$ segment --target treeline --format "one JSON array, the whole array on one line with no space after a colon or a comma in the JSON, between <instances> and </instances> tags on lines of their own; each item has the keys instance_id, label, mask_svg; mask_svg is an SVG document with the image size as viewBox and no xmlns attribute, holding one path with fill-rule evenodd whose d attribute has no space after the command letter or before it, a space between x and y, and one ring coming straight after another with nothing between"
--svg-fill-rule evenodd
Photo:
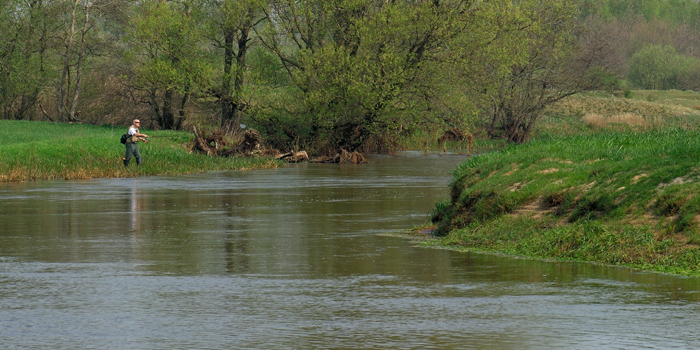
<instances>
[{"instance_id":1,"label":"treeline","mask_svg":"<svg viewBox=\"0 0 700 350\"><path fill-rule=\"evenodd\" d=\"M642 89L663 89L700 90L700 6L697 0L580 0L580 18L590 26L608 34L609 41L615 49L610 58L619 76L627 78L627 87Z\"/></svg>"},{"instance_id":2,"label":"treeline","mask_svg":"<svg viewBox=\"0 0 700 350\"><path fill-rule=\"evenodd\" d=\"M648 21L659 20L667 21L676 25L687 24L692 24L696 25L700 19L700 8L697 0L576 0L580 8L580 16L585 17L596 16L608 20L634 18Z\"/></svg>"},{"instance_id":3,"label":"treeline","mask_svg":"<svg viewBox=\"0 0 700 350\"><path fill-rule=\"evenodd\" d=\"M526 141L544 106L577 92L596 89L624 90L626 77L635 86L648 87L648 80L659 79L658 88L690 86L696 65L698 4L694 1L548 0L449 0L388 1L380 0L143 0L1 0L0 5L0 118L120 125L137 116L154 129L182 129L197 125L215 126L234 134L244 123L259 129L274 146L287 149L304 148L320 153L347 150L375 151L393 148L397 139L427 132L452 129L471 130L481 125L491 137L501 137L513 142ZM662 79L652 63L660 57L663 66L686 67L682 73L664 73Z\"/></svg>"}]
</instances>

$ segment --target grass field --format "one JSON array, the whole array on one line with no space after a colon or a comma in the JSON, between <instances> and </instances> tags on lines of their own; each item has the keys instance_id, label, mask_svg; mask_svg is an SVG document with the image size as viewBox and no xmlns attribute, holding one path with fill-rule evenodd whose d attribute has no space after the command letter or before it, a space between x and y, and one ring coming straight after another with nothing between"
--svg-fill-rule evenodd
<instances>
[{"instance_id":1,"label":"grass field","mask_svg":"<svg viewBox=\"0 0 700 350\"><path fill-rule=\"evenodd\" d=\"M656 129L673 128L696 129L700 126L700 93L675 91L648 91L634 91L632 99L613 97L609 94L601 93L590 93L573 96L559 102L549 107L539 122L534 137L545 137L595 134L599 132L612 130L621 131L642 131Z\"/></svg>"},{"instance_id":2,"label":"grass field","mask_svg":"<svg viewBox=\"0 0 700 350\"><path fill-rule=\"evenodd\" d=\"M0 181L20 181L50 179L80 179L104 177L120 177L165 174L183 174L209 171L273 167L280 164L267 158L222 158L190 153L184 145L192 139L191 133L172 131L155 131L141 130L151 136L149 143L139 145L145 161L142 166L136 166L134 159L128 169L123 166L122 159L126 148L118 140L127 128L117 128L75 124L58 124L38 122L0 120Z\"/></svg>"}]
</instances>

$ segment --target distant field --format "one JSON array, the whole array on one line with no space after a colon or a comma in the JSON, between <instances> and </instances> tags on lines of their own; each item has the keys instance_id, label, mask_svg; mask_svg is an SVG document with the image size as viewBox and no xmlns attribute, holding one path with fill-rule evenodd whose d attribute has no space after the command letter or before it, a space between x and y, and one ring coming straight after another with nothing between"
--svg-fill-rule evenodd
<instances>
[{"instance_id":1,"label":"distant field","mask_svg":"<svg viewBox=\"0 0 700 350\"><path fill-rule=\"evenodd\" d=\"M689 91L652 91L642 90L633 92L633 98L622 98L603 93L591 93L572 96L549 107L541 119L534 136L548 136L586 134L590 134L605 130L616 130L620 131L633 130L637 131L656 130L672 127L687 129L696 129L700 127L700 93Z\"/></svg>"}]
</instances>

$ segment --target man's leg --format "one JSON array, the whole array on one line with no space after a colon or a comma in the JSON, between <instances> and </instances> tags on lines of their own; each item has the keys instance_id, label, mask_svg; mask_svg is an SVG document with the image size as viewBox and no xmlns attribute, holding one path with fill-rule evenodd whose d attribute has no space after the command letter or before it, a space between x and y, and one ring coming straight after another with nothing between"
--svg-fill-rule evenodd
<instances>
[{"instance_id":1,"label":"man's leg","mask_svg":"<svg viewBox=\"0 0 700 350\"><path fill-rule=\"evenodd\" d=\"M133 153L134 157L136 160L138 165L140 166L142 163L142 158L140 152L140 150L137 144L133 144Z\"/></svg>"},{"instance_id":2,"label":"man's leg","mask_svg":"<svg viewBox=\"0 0 700 350\"><path fill-rule=\"evenodd\" d=\"M127 167L128 167L130 160L134 152L133 148L134 144L130 143L126 143L126 152L125 157L123 160L124 166Z\"/></svg>"}]
</instances>

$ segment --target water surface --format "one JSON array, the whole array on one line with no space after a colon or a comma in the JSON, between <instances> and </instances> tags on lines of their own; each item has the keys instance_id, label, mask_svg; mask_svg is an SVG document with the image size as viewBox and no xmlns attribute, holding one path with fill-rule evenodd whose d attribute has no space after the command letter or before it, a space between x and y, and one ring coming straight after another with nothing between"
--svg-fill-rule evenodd
<instances>
[{"instance_id":1,"label":"water surface","mask_svg":"<svg viewBox=\"0 0 700 350\"><path fill-rule=\"evenodd\" d=\"M382 234L425 223L434 201L447 198L451 171L465 157L411 154L373 157L368 165L301 164L273 170L214 173L190 176L0 184L0 349L565 349L690 349L700 347L700 280L585 264L535 261L416 247L412 242Z\"/></svg>"}]
</instances>

